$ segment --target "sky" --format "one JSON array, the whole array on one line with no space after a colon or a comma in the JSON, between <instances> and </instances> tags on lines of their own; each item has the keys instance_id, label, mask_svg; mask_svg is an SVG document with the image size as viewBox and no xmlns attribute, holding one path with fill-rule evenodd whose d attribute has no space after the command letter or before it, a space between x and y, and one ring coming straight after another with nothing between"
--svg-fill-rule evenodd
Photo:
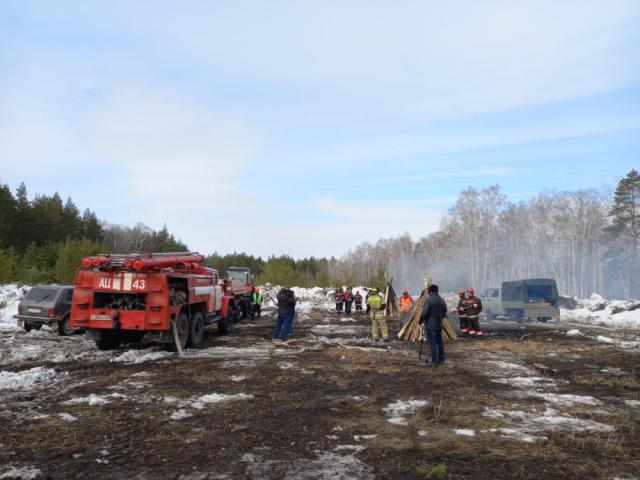
<instances>
[{"instance_id":1,"label":"sky","mask_svg":"<svg viewBox=\"0 0 640 480\"><path fill-rule=\"evenodd\" d=\"M573 190L612 186L632 168L640 169L640 2L636 0L492 1L240 1L55 1L3 0L0 4L0 181L14 189L24 180L31 195L59 193L111 223L133 225L140 221L158 230L164 224L193 250L205 253L244 251L255 255L340 256L360 243L409 232L415 240L435 230L462 190L499 184L511 201L523 201L545 190Z\"/></svg>"}]
</instances>

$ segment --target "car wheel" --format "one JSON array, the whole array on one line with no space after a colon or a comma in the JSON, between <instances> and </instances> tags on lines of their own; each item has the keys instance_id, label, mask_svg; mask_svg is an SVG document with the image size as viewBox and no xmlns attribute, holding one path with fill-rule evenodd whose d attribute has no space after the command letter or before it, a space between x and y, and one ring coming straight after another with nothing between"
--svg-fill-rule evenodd
<instances>
[{"instance_id":1,"label":"car wheel","mask_svg":"<svg viewBox=\"0 0 640 480\"><path fill-rule=\"evenodd\" d=\"M204 334L204 315L200 312L196 312L193 316L190 322L189 329L189 333L188 346L194 348L198 346L202 342Z\"/></svg>"},{"instance_id":2,"label":"car wheel","mask_svg":"<svg viewBox=\"0 0 640 480\"><path fill-rule=\"evenodd\" d=\"M67 315L61 319L58 323L58 334L61 336L66 336L70 335L74 333L75 329L70 326L69 323L69 319L70 319L69 315Z\"/></svg>"},{"instance_id":3,"label":"car wheel","mask_svg":"<svg viewBox=\"0 0 640 480\"><path fill-rule=\"evenodd\" d=\"M28 332L30 332L32 329L33 328L31 324L27 322L26 321L23 325L23 329Z\"/></svg>"}]
</instances>

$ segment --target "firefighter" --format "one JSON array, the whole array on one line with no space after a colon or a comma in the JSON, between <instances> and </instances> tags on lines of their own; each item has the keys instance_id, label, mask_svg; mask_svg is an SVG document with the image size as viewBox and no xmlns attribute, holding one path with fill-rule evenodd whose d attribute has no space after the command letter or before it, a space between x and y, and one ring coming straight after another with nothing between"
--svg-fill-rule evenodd
<instances>
[{"instance_id":1,"label":"firefighter","mask_svg":"<svg viewBox=\"0 0 640 480\"><path fill-rule=\"evenodd\" d=\"M460 288L458 292L459 298L458 307L453 311L456 311L458 315L459 319L460 331L464 334L468 334L469 330L469 326L467 317L466 308L465 301L466 303L465 292L465 288Z\"/></svg>"},{"instance_id":2,"label":"firefighter","mask_svg":"<svg viewBox=\"0 0 640 480\"><path fill-rule=\"evenodd\" d=\"M254 287L252 293L252 302L253 316L259 318L261 314L261 306L264 299L261 293L259 288Z\"/></svg>"},{"instance_id":3,"label":"firefighter","mask_svg":"<svg viewBox=\"0 0 640 480\"><path fill-rule=\"evenodd\" d=\"M402 294L399 300L401 313L400 324L401 329L406 322L409 317L414 302L413 298L409 294L408 289L404 288Z\"/></svg>"},{"instance_id":4,"label":"firefighter","mask_svg":"<svg viewBox=\"0 0 640 480\"><path fill-rule=\"evenodd\" d=\"M354 300L352 290L352 288L348 286L344 293L344 302L345 312L347 315L351 315L352 305Z\"/></svg>"},{"instance_id":5,"label":"firefighter","mask_svg":"<svg viewBox=\"0 0 640 480\"><path fill-rule=\"evenodd\" d=\"M378 341L380 330L383 341L388 342L389 340L389 334L384 312L385 308L385 305L381 296L380 296L377 287L370 290L367 301L367 304L370 308L370 316L372 323L372 338L374 342Z\"/></svg>"},{"instance_id":6,"label":"firefighter","mask_svg":"<svg viewBox=\"0 0 640 480\"><path fill-rule=\"evenodd\" d=\"M467 288L467 297L465 300L465 309L469 328L468 335L482 336L483 333L479 325L479 316L482 311L482 303L480 299L475 296L475 291L471 288Z\"/></svg>"},{"instance_id":7,"label":"firefighter","mask_svg":"<svg viewBox=\"0 0 640 480\"><path fill-rule=\"evenodd\" d=\"M335 291L336 315L342 313L343 308L344 304L344 292L341 286Z\"/></svg>"},{"instance_id":8,"label":"firefighter","mask_svg":"<svg viewBox=\"0 0 640 480\"><path fill-rule=\"evenodd\" d=\"M363 299L363 298L359 291L356 291L354 298L356 314L361 313L362 313L363 309L362 307Z\"/></svg>"}]
</instances>

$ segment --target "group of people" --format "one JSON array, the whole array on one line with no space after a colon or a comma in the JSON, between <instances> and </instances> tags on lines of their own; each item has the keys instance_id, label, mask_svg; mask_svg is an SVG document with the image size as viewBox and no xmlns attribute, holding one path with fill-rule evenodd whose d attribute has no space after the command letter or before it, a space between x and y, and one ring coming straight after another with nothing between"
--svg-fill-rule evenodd
<instances>
[{"instance_id":1,"label":"group of people","mask_svg":"<svg viewBox=\"0 0 640 480\"><path fill-rule=\"evenodd\" d=\"M340 314L344 308L345 314L351 314L351 307L355 302L356 312L363 312L363 300L366 305L368 315L372 323L372 339L375 343L380 339L385 342L389 342L389 331L385 316L386 303L377 288L372 288L366 291L366 299L357 290L354 295L351 287L335 289L336 313ZM444 347L442 335L443 322L448 312L446 302L439 294L439 286L431 284L427 289L428 297L424 304L419 321L424 330L424 335L429 344L431 353L431 365L438 366L444 364ZM482 303L472 288L459 290L459 303L452 311L458 314L461 334L473 336L483 336L479 323L479 316L482 311ZM282 288L277 295L278 315L273 337L277 339L287 340L292 336L295 313L296 300L294 292L288 288ZM404 288L399 301L401 313L401 326L407 322L415 301ZM252 300L259 316L262 296L257 288L252 293Z\"/></svg>"},{"instance_id":2,"label":"group of people","mask_svg":"<svg viewBox=\"0 0 640 480\"><path fill-rule=\"evenodd\" d=\"M478 319L482 310L482 303L480 299L475 296L475 291L471 288L466 289L461 288L458 292L459 296L459 300L457 308L455 310L458 315L460 323L460 330L463 335L476 336L482 336L483 332L480 327Z\"/></svg>"},{"instance_id":3,"label":"group of people","mask_svg":"<svg viewBox=\"0 0 640 480\"><path fill-rule=\"evenodd\" d=\"M361 313L363 310L363 297L358 290L354 295L352 287L347 287L344 289L341 287L336 289L334 294L336 307L336 314L341 314L344 308L345 314L350 315L352 311L352 305L355 304L356 313Z\"/></svg>"},{"instance_id":4,"label":"group of people","mask_svg":"<svg viewBox=\"0 0 640 480\"><path fill-rule=\"evenodd\" d=\"M429 344L431 353L431 366L437 366L443 365L445 356L442 334L443 322L448 312L445 300L439 295L438 286L433 284L428 287L428 297L423 307L419 321L423 326L425 336ZM460 330L464 335L479 336L483 335L478 319L482 309L482 303L472 288L459 290L459 299L458 306L451 311L458 313L460 324Z\"/></svg>"}]
</instances>

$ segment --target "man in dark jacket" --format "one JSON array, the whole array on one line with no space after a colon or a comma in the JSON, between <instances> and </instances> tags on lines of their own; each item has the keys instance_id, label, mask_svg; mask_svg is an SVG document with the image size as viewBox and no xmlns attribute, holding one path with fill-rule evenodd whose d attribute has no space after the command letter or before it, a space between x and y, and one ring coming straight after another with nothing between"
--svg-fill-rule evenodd
<instances>
[{"instance_id":1,"label":"man in dark jacket","mask_svg":"<svg viewBox=\"0 0 640 480\"><path fill-rule=\"evenodd\" d=\"M296 301L294 292L290 289L286 288L282 288L277 294L278 310L278 314L276 326L273 337L278 340L282 335L282 340L287 340L292 334L292 328L295 312Z\"/></svg>"},{"instance_id":2,"label":"man in dark jacket","mask_svg":"<svg viewBox=\"0 0 640 480\"><path fill-rule=\"evenodd\" d=\"M426 336L430 346L433 367L444 364L444 347L442 335L442 324L447 312L447 307L443 298L438 295L438 285L432 285L428 287L429 297L425 303L419 321L420 324L424 326Z\"/></svg>"}]
</instances>

